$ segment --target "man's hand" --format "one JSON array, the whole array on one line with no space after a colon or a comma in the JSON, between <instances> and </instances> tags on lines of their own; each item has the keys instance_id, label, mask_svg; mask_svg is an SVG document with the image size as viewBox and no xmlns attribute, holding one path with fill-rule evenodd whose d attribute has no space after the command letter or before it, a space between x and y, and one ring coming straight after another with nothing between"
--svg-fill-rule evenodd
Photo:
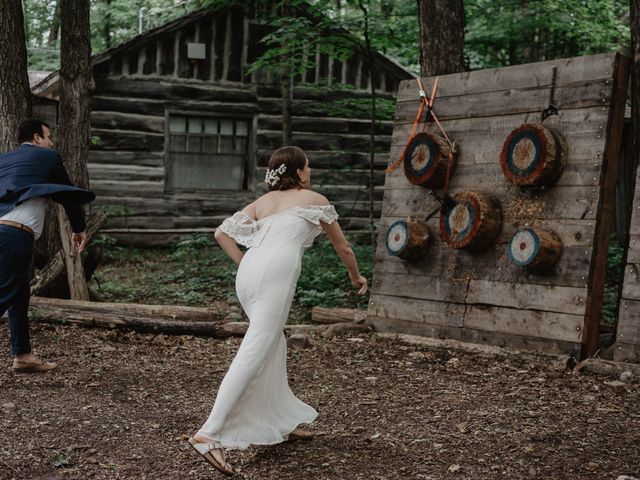
<instances>
[{"instance_id":1,"label":"man's hand","mask_svg":"<svg viewBox=\"0 0 640 480\"><path fill-rule=\"evenodd\" d=\"M72 242L75 247L77 252L80 253L84 250L85 244L86 246L87 237L85 232L82 232L78 233L73 233L72 238Z\"/></svg>"}]
</instances>

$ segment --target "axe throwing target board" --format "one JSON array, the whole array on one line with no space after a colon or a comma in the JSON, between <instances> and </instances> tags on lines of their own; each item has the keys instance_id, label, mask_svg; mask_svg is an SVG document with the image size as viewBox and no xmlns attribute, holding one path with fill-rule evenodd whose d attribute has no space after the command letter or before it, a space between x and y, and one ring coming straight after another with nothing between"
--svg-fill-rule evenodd
<instances>
[{"instance_id":1,"label":"axe throwing target board","mask_svg":"<svg viewBox=\"0 0 640 480\"><path fill-rule=\"evenodd\" d=\"M386 176L368 319L380 330L391 331L497 345L585 355L596 351L603 295L609 234L611 226L628 77L629 60L620 54L612 53L440 76L433 109L457 151L448 191L454 198L459 191L490 195L499 202L502 227L498 235L486 249L479 251L451 248L441 239L439 212L427 220L434 239L424 258L410 262L390 253L385 244L388 227L401 220L424 220L440 206L426 188L410 183L401 167ZM512 132L526 124L540 124L541 112L553 104L558 113L547 117L542 124L567 143L561 174L549 185L531 187L518 185L505 176L500 160L503 147ZM553 232L562 243L562 253L551 269L535 270L513 263L507 252L514 235L524 227ZM390 163L403 156L419 105L418 82L411 80L400 83L390 157ZM525 139L514 154L523 169L537 158L536 144ZM422 83L428 96L436 78L424 78ZM431 121L425 131L435 135L441 132ZM425 130L420 122L417 132Z\"/></svg>"}]
</instances>

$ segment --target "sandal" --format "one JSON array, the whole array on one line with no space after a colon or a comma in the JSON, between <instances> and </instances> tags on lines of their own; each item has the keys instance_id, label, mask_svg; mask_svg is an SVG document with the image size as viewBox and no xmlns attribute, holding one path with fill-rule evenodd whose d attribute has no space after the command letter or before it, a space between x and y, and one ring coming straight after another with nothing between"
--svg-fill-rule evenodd
<instances>
[{"instance_id":1,"label":"sandal","mask_svg":"<svg viewBox=\"0 0 640 480\"><path fill-rule=\"evenodd\" d=\"M208 462L214 466L220 472L228 476L235 475L237 472L233 466L226 462L223 448L219 442L198 442L192 436L187 440L191 446ZM219 450L221 452L221 456L216 456L214 452Z\"/></svg>"},{"instance_id":2,"label":"sandal","mask_svg":"<svg viewBox=\"0 0 640 480\"><path fill-rule=\"evenodd\" d=\"M314 432L300 428L301 427L296 427L293 431L288 434L287 441L304 440L310 440L314 438L315 434Z\"/></svg>"}]
</instances>

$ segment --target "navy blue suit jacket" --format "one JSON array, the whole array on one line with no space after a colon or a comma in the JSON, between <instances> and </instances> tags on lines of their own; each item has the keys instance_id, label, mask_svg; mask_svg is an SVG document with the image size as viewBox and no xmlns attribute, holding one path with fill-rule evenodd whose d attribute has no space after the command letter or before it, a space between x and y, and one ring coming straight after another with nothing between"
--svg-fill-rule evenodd
<instances>
[{"instance_id":1,"label":"navy blue suit jacket","mask_svg":"<svg viewBox=\"0 0 640 480\"><path fill-rule=\"evenodd\" d=\"M0 217L8 213L16 206L33 197L48 197L59 203L64 207L74 232L82 232L85 228L85 220L82 204L89 203L95 199L95 193L74 186L71 182L58 151L28 144L24 144L13 151L0 155Z\"/></svg>"}]
</instances>

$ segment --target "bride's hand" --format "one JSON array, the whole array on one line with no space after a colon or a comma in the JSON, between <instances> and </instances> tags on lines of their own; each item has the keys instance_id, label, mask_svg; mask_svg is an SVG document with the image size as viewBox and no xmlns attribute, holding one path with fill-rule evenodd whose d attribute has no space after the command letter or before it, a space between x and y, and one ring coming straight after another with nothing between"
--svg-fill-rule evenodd
<instances>
[{"instance_id":1,"label":"bride's hand","mask_svg":"<svg viewBox=\"0 0 640 480\"><path fill-rule=\"evenodd\" d=\"M359 295L363 295L367 292L368 288L368 282L366 278L361 275L354 279L352 277L351 282L352 286L353 286L358 289L358 293Z\"/></svg>"}]
</instances>

